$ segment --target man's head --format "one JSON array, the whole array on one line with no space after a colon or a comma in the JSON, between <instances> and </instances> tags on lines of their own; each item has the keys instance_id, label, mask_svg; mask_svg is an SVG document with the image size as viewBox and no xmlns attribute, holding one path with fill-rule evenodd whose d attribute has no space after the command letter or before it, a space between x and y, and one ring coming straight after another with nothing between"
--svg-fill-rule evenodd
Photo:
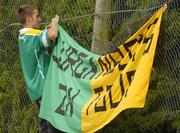
<instances>
[{"instance_id":1,"label":"man's head","mask_svg":"<svg viewBox=\"0 0 180 133\"><path fill-rule=\"evenodd\" d=\"M36 7L29 5L24 5L20 7L17 11L17 16L21 24L23 24L24 27L32 28L37 29L41 28L40 27L41 18L40 18L38 9Z\"/></svg>"}]
</instances>

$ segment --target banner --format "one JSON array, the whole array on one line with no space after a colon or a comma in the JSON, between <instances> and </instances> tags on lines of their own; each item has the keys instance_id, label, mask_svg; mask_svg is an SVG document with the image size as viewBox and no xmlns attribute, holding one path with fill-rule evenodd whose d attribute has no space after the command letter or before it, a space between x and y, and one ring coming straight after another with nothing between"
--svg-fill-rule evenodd
<instances>
[{"instance_id":1,"label":"banner","mask_svg":"<svg viewBox=\"0 0 180 133\"><path fill-rule=\"evenodd\" d=\"M77 133L81 132L90 133L97 131L108 123L118 115L122 111L128 108L142 108L144 106L149 84L154 55L159 33L162 15L166 7L162 7L149 19L144 26L143 26L132 36L124 43L117 48L116 52L102 56L94 54L83 48L76 42L59 26L58 28L60 33L58 39L57 45L53 51L47 77L44 88L40 112L39 116L44 119L48 120L54 127L62 131L70 133Z\"/></svg>"}]
</instances>

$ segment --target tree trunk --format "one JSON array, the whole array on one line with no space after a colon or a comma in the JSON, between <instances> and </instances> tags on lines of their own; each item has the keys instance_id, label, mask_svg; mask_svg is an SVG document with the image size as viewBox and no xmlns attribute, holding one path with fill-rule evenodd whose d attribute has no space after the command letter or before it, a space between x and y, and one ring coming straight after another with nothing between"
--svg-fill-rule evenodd
<instances>
[{"instance_id":1,"label":"tree trunk","mask_svg":"<svg viewBox=\"0 0 180 133\"><path fill-rule=\"evenodd\" d=\"M91 51L94 53L99 54L103 54L107 53L108 50L107 43L109 39L109 35L111 22L111 14L102 14L103 12L107 12L111 11L111 1L113 0L96 0L95 15L93 30L93 38L91 47Z\"/></svg>"}]
</instances>

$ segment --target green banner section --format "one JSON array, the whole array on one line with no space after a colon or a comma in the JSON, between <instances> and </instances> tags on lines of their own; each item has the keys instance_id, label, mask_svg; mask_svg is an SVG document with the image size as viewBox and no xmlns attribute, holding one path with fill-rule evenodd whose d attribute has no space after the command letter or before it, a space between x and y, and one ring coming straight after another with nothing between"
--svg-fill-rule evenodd
<instances>
[{"instance_id":1,"label":"green banner section","mask_svg":"<svg viewBox=\"0 0 180 133\"><path fill-rule=\"evenodd\" d=\"M95 60L100 56L92 53L83 48L76 42L59 26L58 28L60 33L58 39L57 45L52 54L51 61L45 84L40 114L40 117L46 119L56 127L64 131L73 132L81 132L81 112L82 108L87 102L90 98L92 94L92 90L90 87L90 80L99 72L99 68L98 68Z\"/></svg>"}]
</instances>

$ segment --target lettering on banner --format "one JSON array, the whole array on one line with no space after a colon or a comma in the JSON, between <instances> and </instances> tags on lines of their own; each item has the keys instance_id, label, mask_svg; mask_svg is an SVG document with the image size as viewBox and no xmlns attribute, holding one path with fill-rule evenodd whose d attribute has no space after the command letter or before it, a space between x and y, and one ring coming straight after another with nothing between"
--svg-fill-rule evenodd
<instances>
[{"instance_id":1,"label":"lettering on banner","mask_svg":"<svg viewBox=\"0 0 180 133\"><path fill-rule=\"evenodd\" d=\"M110 104L110 107L108 108L112 109L117 107L120 101L114 102L116 101L113 101L112 89L112 85L107 85L105 88L106 93L108 93L108 95L106 96L103 94L102 94L103 92L104 91L102 86L94 89L93 90L96 96L97 94L97 96L89 105L86 110L86 115L90 114L89 113L90 106L91 107L95 108L94 109L95 114L97 112L102 112L107 111L108 107L107 106L107 102L111 103ZM102 104L101 106L99 102L100 102L101 100ZM103 98L101 95L104 95Z\"/></svg>"},{"instance_id":2,"label":"lettering on banner","mask_svg":"<svg viewBox=\"0 0 180 133\"><path fill-rule=\"evenodd\" d=\"M71 92L73 88L69 87L69 88L66 86L62 84L59 84L59 89L65 92L65 96L64 96L62 101L58 107L55 111L57 113L61 115L68 116L68 113L67 113L69 110L69 116L71 117L73 114L73 102L75 98L76 97L77 97L80 92L80 90L77 91L76 94L75 93L72 97L71 94ZM64 104L67 103L66 105Z\"/></svg>"},{"instance_id":3,"label":"lettering on banner","mask_svg":"<svg viewBox=\"0 0 180 133\"><path fill-rule=\"evenodd\" d=\"M94 58L92 57L90 57L86 54L82 52L80 52L74 48L70 46L67 48L63 47L60 51L61 56L52 55L52 57L53 61L57 63L58 68L63 71L67 71L67 69L70 69L71 71L71 75L80 79L88 78L90 79L97 73L97 69L96 66L93 61L94 61ZM63 54L65 55L64 58L61 55ZM88 61L84 63L85 62L82 60ZM65 42L61 44L63 45L64 44Z\"/></svg>"}]
</instances>

